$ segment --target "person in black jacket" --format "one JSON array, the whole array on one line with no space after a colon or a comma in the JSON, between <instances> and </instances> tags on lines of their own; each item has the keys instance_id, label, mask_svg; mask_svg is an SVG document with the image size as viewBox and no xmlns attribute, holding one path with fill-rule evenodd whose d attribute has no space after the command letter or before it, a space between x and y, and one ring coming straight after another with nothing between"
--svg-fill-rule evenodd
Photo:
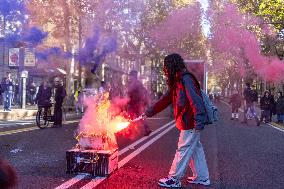
<instances>
[{"instance_id":1,"label":"person in black jacket","mask_svg":"<svg viewBox=\"0 0 284 189\"><path fill-rule=\"evenodd\" d=\"M260 120L262 123L263 119L264 117L265 119L265 123L268 123L270 120L270 116L271 102L270 95L269 91L265 91L263 96L260 100L261 117Z\"/></svg>"},{"instance_id":2,"label":"person in black jacket","mask_svg":"<svg viewBox=\"0 0 284 189\"><path fill-rule=\"evenodd\" d=\"M258 127L260 124L260 122L256 113L254 106L255 106L254 103L257 102L258 98L257 95L258 97L256 90L253 90L250 83L246 83L246 88L245 88L243 93L244 99L244 119L242 123L247 123L247 115L249 110L250 112L254 118Z\"/></svg>"},{"instance_id":3,"label":"person in black jacket","mask_svg":"<svg viewBox=\"0 0 284 189\"><path fill-rule=\"evenodd\" d=\"M270 103L270 114L269 119L271 123L272 120L272 116L276 114L276 102L273 94L272 91L269 91Z\"/></svg>"},{"instance_id":4,"label":"person in black jacket","mask_svg":"<svg viewBox=\"0 0 284 189\"><path fill-rule=\"evenodd\" d=\"M44 107L44 112L47 112L47 109L51 107L51 99L50 101L52 94L51 86L50 88L48 85L47 79L46 81L45 79L39 87L38 93L36 95L35 102L39 105L37 106L41 107L39 106Z\"/></svg>"},{"instance_id":5,"label":"person in black jacket","mask_svg":"<svg viewBox=\"0 0 284 189\"><path fill-rule=\"evenodd\" d=\"M54 100L55 98L54 115L54 123L53 127L61 127L62 125L62 107L64 99L66 95L66 91L63 85L61 78L57 77L54 79L55 89L55 95Z\"/></svg>"},{"instance_id":6,"label":"person in black jacket","mask_svg":"<svg viewBox=\"0 0 284 189\"><path fill-rule=\"evenodd\" d=\"M231 94L230 102L232 106L232 115L231 120L235 120L234 119L238 120L239 118L238 110L241 106L241 96L235 88L232 95Z\"/></svg>"},{"instance_id":7,"label":"person in black jacket","mask_svg":"<svg viewBox=\"0 0 284 189\"><path fill-rule=\"evenodd\" d=\"M13 92L14 84L11 78L11 74L12 73L8 72L6 73L6 77L2 79L1 86L1 88L3 92L2 97L3 95L3 99L4 111L11 111L11 107L12 101Z\"/></svg>"},{"instance_id":8,"label":"person in black jacket","mask_svg":"<svg viewBox=\"0 0 284 189\"><path fill-rule=\"evenodd\" d=\"M278 92L277 95L278 95L278 99L276 101L276 106L277 122L279 123L283 123L284 113L284 95L283 97L282 92Z\"/></svg>"}]
</instances>

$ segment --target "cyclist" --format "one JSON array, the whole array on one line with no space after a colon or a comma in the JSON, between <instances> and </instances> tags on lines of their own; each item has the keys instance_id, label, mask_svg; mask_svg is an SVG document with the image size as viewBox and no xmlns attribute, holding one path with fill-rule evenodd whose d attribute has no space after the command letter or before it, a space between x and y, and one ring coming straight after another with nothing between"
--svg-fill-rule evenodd
<instances>
[{"instance_id":1,"label":"cyclist","mask_svg":"<svg viewBox=\"0 0 284 189\"><path fill-rule=\"evenodd\" d=\"M37 103L39 108L42 107L44 108L45 115L47 111L52 105L51 104L51 99L50 101L52 94L51 86L50 88L48 85L48 83L46 79L44 79L42 83L39 87L38 94L37 92L35 100Z\"/></svg>"},{"instance_id":2,"label":"cyclist","mask_svg":"<svg viewBox=\"0 0 284 189\"><path fill-rule=\"evenodd\" d=\"M241 123L247 123L247 114L249 110L255 119L257 124L258 127L260 124L260 122L254 108L254 101L255 103L258 99L257 100L257 95L256 91L252 90L250 84L251 83L246 83L246 88L245 88L243 93L244 97L244 121Z\"/></svg>"}]
</instances>

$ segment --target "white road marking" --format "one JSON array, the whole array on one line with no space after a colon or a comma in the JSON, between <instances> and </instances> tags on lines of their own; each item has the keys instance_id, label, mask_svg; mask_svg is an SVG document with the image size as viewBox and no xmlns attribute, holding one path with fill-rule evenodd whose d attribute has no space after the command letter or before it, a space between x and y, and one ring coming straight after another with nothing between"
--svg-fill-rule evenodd
<instances>
[{"instance_id":1,"label":"white road marking","mask_svg":"<svg viewBox=\"0 0 284 189\"><path fill-rule=\"evenodd\" d=\"M59 186L54 189L64 189L69 187L81 180L87 176L86 174L80 174L71 179Z\"/></svg>"},{"instance_id":2,"label":"white road marking","mask_svg":"<svg viewBox=\"0 0 284 189\"><path fill-rule=\"evenodd\" d=\"M0 136L2 136L14 134L24 132L35 130L40 129L35 127L34 127L30 127L28 128L20 129L8 131L0 132Z\"/></svg>"},{"instance_id":3,"label":"white road marking","mask_svg":"<svg viewBox=\"0 0 284 189\"><path fill-rule=\"evenodd\" d=\"M156 141L172 129L175 128L175 124L172 125L168 128L156 136L146 143L130 154L120 161L118 163L118 168L122 167L124 165L140 153Z\"/></svg>"},{"instance_id":4,"label":"white road marking","mask_svg":"<svg viewBox=\"0 0 284 189\"><path fill-rule=\"evenodd\" d=\"M138 140L130 145L119 151L119 155L121 155L130 150L134 149L136 145L137 145L147 139L149 136L146 136ZM151 133L150 136L155 135L157 133L161 130L174 123L174 121L172 121L168 123L156 130Z\"/></svg>"},{"instance_id":5,"label":"white road marking","mask_svg":"<svg viewBox=\"0 0 284 189\"><path fill-rule=\"evenodd\" d=\"M100 184L100 183L106 179L106 177L96 177L96 178L91 180L89 183L80 188L81 189L92 189L96 186Z\"/></svg>"},{"instance_id":6,"label":"white road marking","mask_svg":"<svg viewBox=\"0 0 284 189\"><path fill-rule=\"evenodd\" d=\"M130 150L131 150L136 146L145 140L149 138L148 137L144 137L140 139L131 144L123 149L119 151L119 155L121 155L125 153ZM73 178L65 182L61 185L55 188L56 189L65 189L69 187L74 184L75 184ZM94 179L92 179L92 181L86 185L85 186L93 185L97 185L102 182L105 178L106 177L97 177ZM151 133L150 136L154 135L163 129L174 123L174 121L172 121L168 123L156 130ZM156 138L158 136L160 136L160 134L153 138L152 140ZM169 128L172 129L173 127L173 126ZM136 150L138 150L142 147L141 145L141 147ZM134 150L134 152L129 155L129 156L135 152ZM77 180L77 182L79 181L81 180ZM163 134L165 132L164 130ZM144 143L143 147L145 145ZM125 159L124 157L123 161ZM81 178L82 179L85 177ZM71 185L69 184L72 183ZM75 176L74 178L76 178ZM65 187L62 187L63 186Z\"/></svg>"},{"instance_id":7,"label":"white road marking","mask_svg":"<svg viewBox=\"0 0 284 189\"><path fill-rule=\"evenodd\" d=\"M156 136L146 143L130 154L120 161L118 163L118 168L120 168L127 163L132 159L142 152L144 150L155 142L172 129L176 127L175 126L174 124ZM98 185L108 177L99 177L101 178L97 178L93 179L88 183L84 186L79 189L92 189Z\"/></svg>"}]
</instances>

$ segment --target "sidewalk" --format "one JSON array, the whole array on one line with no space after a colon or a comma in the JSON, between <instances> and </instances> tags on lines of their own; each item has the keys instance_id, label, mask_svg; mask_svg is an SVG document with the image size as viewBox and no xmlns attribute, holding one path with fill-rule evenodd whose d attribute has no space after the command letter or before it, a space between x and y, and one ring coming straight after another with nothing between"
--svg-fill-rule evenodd
<instances>
[{"instance_id":1,"label":"sidewalk","mask_svg":"<svg viewBox=\"0 0 284 189\"><path fill-rule=\"evenodd\" d=\"M37 107L35 106L26 106L26 108L24 109L22 109L17 106L13 106L11 107L11 111L5 111L3 110L3 106L0 106L0 121L17 120L23 119L27 119L35 116L37 112Z\"/></svg>"},{"instance_id":2,"label":"sidewalk","mask_svg":"<svg viewBox=\"0 0 284 189\"><path fill-rule=\"evenodd\" d=\"M11 111L5 111L4 112L3 107L1 104L0 109L0 121L16 121L30 119L35 119L35 118L37 111L37 106L33 105L27 105L25 109L22 109L17 106L13 106L11 107ZM64 108L66 112L66 116L69 114L75 114L74 109L75 108L68 107L64 107Z\"/></svg>"}]
</instances>

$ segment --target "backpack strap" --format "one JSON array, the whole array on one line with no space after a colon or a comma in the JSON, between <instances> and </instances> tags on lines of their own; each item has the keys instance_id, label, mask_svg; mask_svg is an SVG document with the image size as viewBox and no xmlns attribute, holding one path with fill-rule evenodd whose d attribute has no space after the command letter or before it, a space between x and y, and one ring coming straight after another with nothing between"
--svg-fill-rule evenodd
<instances>
[{"instance_id":1,"label":"backpack strap","mask_svg":"<svg viewBox=\"0 0 284 189\"><path fill-rule=\"evenodd\" d=\"M190 72L188 70L182 73L182 77L185 75L187 75L187 74L191 76L192 79L193 77L193 79L197 85L198 88L200 93L200 96L202 96L201 91L201 87L199 82L195 76L195 75ZM184 87L184 85L183 80L181 77L181 80L183 84Z\"/></svg>"}]
</instances>

